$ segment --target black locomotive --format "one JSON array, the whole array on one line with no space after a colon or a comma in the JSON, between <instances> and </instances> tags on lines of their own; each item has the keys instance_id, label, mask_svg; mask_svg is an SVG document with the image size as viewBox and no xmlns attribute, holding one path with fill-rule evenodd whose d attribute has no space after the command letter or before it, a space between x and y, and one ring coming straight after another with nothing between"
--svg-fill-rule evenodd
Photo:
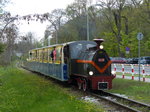
<instances>
[{"instance_id":1,"label":"black locomotive","mask_svg":"<svg viewBox=\"0 0 150 112\"><path fill-rule=\"evenodd\" d=\"M103 41L103 39L96 39L93 41L78 41L70 42L62 44L54 45L41 48L34 49L29 51L29 56L28 61L23 65L27 68L33 71L39 72L41 73L62 81L75 82L76 82L79 88L79 89L83 89L85 91L88 89L96 90L111 89L112 87L112 80L115 76L111 73L111 61L109 57L101 44Z\"/></svg>"}]
</instances>

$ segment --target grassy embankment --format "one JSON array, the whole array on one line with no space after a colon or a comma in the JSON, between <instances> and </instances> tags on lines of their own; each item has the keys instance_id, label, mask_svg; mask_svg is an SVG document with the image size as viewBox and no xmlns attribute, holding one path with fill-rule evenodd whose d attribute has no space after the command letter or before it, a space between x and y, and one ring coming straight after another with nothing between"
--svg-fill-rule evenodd
<instances>
[{"instance_id":1,"label":"grassy embankment","mask_svg":"<svg viewBox=\"0 0 150 112\"><path fill-rule=\"evenodd\" d=\"M114 89L110 90L110 92L123 94L127 96L129 96L129 98L134 99L140 101L144 103L146 103L150 104L150 83L142 82L140 82L132 80L124 79L119 79L117 78L113 80L113 88Z\"/></svg>"},{"instance_id":2,"label":"grassy embankment","mask_svg":"<svg viewBox=\"0 0 150 112\"><path fill-rule=\"evenodd\" d=\"M17 68L8 67L6 68L0 67L0 112L97 112L104 111L101 109L97 109L95 105L90 103L85 102L78 99L74 96L68 93L67 89L62 88L52 82L51 81L37 75L33 75L32 73L16 69Z\"/></svg>"}]
</instances>

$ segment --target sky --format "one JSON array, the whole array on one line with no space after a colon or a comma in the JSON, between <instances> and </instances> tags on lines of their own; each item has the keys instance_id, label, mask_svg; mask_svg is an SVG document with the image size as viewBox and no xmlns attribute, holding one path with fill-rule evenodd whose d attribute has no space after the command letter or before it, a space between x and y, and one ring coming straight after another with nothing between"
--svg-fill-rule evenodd
<instances>
[{"instance_id":1,"label":"sky","mask_svg":"<svg viewBox=\"0 0 150 112\"><path fill-rule=\"evenodd\" d=\"M30 14L36 14L34 13L41 14L45 13L49 12L49 14L52 10L57 9L64 9L70 4L74 2L76 0L10 0L10 3L6 6L5 10L10 12L12 15L13 16L18 15L22 16ZM27 23L29 22L21 21L19 26L18 26L20 33L21 36L23 36L27 33L29 32L33 32L35 36L35 37L37 40L41 40L44 36L44 32L46 28L47 25L51 25L49 24L51 23L45 22L43 24L39 22L30 22L30 24ZM96 0L91 0L93 1L92 4L96 2Z\"/></svg>"},{"instance_id":2,"label":"sky","mask_svg":"<svg viewBox=\"0 0 150 112\"><path fill-rule=\"evenodd\" d=\"M67 6L68 5L75 1L73 0L10 0L11 3L6 6L5 10L10 12L13 15L18 15L22 16L30 14L34 14L36 13L41 14L49 12L49 14L52 10L56 9L61 8L65 9ZM40 22L30 22L30 24L28 24L28 23L24 21L23 23L23 20L19 26L20 31L20 35L23 35L27 33L28 32L34 32L34 35L35 33L37 39L39 40L44 36L44 32L46 28L47 25L51 23L45 23L41 24Z\"/></svg>"}]
</instances>

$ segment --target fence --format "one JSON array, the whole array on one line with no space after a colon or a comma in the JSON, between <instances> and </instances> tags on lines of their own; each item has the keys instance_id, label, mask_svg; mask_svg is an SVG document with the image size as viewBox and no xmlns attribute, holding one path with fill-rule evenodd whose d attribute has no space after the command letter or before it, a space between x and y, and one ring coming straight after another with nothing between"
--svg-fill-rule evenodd
<instances>
[{"instance_id":1,"label":"fence","mask_svg":"<svg viewBox=\"0 0 150 112\"><path fill-rule=\"evenodd\" d=\"M139 65L137 64L112 64L112 70L114 70L116 72L120 72L122 74L122 78L126 78L126 74L129 74L127 75L132 77L131 78L133 81L135 78L135 74L136 76L137 77L136 73L137 74L139 74ZM149 81L150 79L150 65L142 65L141 63L140 68L140 76L141 76L143 81L145 81L146 80L145 75Z\"/></svg>"}]
</instances>

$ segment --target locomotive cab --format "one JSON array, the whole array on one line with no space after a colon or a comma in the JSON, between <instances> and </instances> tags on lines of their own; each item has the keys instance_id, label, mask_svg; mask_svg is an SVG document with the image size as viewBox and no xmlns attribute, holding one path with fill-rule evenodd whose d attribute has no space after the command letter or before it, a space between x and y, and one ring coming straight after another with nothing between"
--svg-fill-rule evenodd
<instances>
[{"instance_id":1,"label":"locomotive cab","mask_svg":"<svg viewBox=\"0 0 150 112\"><path fill-rule=\"evenodd\" d=\"M95 46L80 52L80 53L77 60L75 61L79 64L78 65L76 68L76 72L78 72L80 74L88 75L93 76L97 76L101 75L106 76L111 76L111 66L109 66L111 63L110 59L106 52L102 47L100 49L100 43L102 43L102 40L101 40L97 42L97 46ZM81 69L82 68L84 69Z\"/></svg>"},{"instance_id":2,"label":"locomotive cab","mask_svg":"<svg viewBox=\"0 0 150 112\"><path fill-rule=\"evenodd\" d=\"M94 90L98 90L111 89L112 87L112 80L114 77L111 73L111 61L109 57L101 44L104 41L101 39L94 39L95 42L94 46L87 48L89 49L83 49L79 51L81 52L77 52L77 49L76 51L78 54L76 59L72 59L72 75L76 79L79 86L80 89L82 84L82 88L85 90L88 88L90 88Z\"/></svg>"}]
</instances>

